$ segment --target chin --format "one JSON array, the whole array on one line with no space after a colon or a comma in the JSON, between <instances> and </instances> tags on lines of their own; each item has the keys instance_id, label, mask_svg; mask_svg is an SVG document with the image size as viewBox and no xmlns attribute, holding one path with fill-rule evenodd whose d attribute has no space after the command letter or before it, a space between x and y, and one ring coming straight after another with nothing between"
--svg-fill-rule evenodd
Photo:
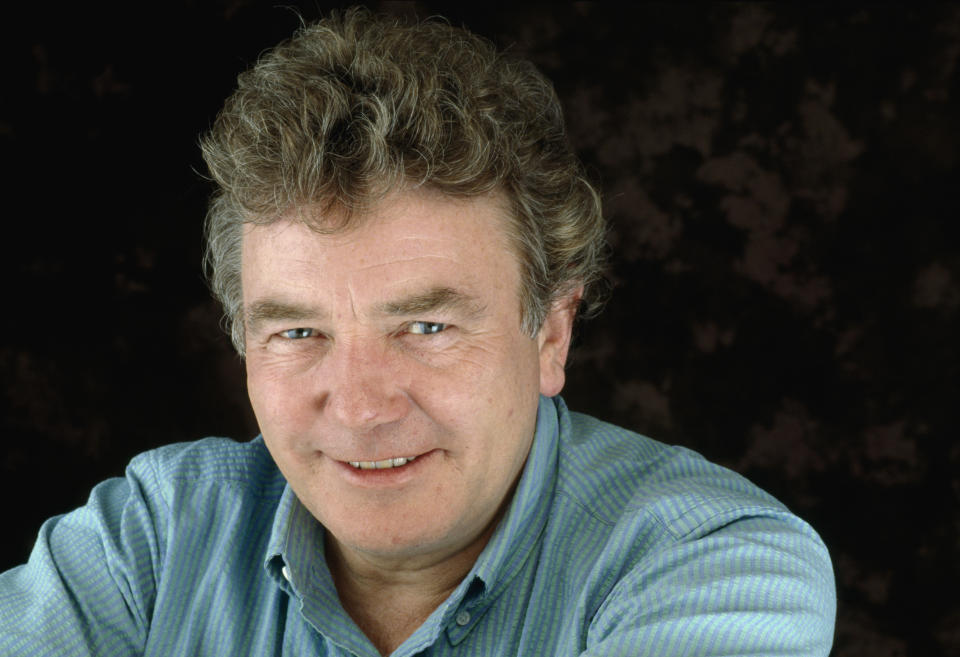
<instances>
[{"instance_id":1,"label":"chin","mask_svg":"<svg viewBox=\"0 0 960 657\"><path fill-rule=\"evenodd\" d=\"M450 548L444 545L449 539L409 527L376 532L347 530L339 532L329 529L331 535L343 545L357 551L381 558L406 559L446 551Z\"/></svg>"}]
</instances>

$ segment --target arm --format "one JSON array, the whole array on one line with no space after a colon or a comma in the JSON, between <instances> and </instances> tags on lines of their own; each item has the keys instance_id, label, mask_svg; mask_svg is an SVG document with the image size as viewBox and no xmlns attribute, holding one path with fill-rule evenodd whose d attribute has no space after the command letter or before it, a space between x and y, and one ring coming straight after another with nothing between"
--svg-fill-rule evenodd
<instances>
[{"instance_id":1,"label":"arm","mask_svg":"<svg viewBox=\"0 0 960 657\"><path fill-rule=\"evenodd\" d=\"M794 515L746 516L694 538L684 537L669 546L652 553L621 579L603 604L590 625L585 656L641 655L655 657L705 656L826 657L832 644L836 602L835 584L828 553L816 533Z\"/></svg>"},{"instance_id":2,"label":"arm","mask_svg":"<svg viewBox=\"0 0 960 657\"><path fill-rule=\"evenodd\" d=\"M124 479L112 479L96 486L85 506L68 514L50 519L42 527L28 563L0 575L0 654L14 656L138 655L142 653L156 590L155 574L162 559L161 527L157 526L167 515L153 505L160 495L152 469L144 467L144 477L138 473L136 459Z\"/></svg>"}]
</instances>

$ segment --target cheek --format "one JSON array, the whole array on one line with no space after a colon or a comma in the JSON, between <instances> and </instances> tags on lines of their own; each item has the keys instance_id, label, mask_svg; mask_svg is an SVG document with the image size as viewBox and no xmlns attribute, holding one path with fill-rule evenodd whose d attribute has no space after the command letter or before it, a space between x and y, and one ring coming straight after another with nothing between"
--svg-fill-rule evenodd
<instances>
[{"instance_id":1,"label":"cheek","mask_svg":"<svg viewBox=\"0 0 960 657\"><path fill-rule=\"evenodd\" d=\"M271 434L281 433L292 428L302 421L309 402L307 395L307 387L293 377L286 375L279 369L248 361L247 372L247 385L250 402L261 430L268 439L279 437Z\"/></svg>"},{"instance_id":2,"label":"cheek","mask_svg":"<svg viewBox=\"0 0 960 657\"><path fill-rule=\"evenodd\" d=\"M507 349L501 348L486 355L495 354L495 358L471 358L446 376L437 378L435 385L429 387L430 393L426 393L427 387L419 386L421 405L431 404L430 414L459 435L473 435L480 432L466 449L486 443L480 451L497 453L503 456L513 451L512 447L532 433L539 401L539 371L536 350L529 344L520 342Z\"/></svg>"},{"instance_id":3,"label":"cheek","mask_svg":"<svg viewBox=\"0 0 960 657\"><path fill-rule=\"evenodd\" d=\"M478 377L471 381L472 390L471 399L477 414L499 425L498 429L511 432L518 422L524 422L532 407L534 414L539 395L537 360L533 351L521 344L511 350L504 350L496 367L490 370L487 377L482 379Z\"/></svg>"}]
</instances>

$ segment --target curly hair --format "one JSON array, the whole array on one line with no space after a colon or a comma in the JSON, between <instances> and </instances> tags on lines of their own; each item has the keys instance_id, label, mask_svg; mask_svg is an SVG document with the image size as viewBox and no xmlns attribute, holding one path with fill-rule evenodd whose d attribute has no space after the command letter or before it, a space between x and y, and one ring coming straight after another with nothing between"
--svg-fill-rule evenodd
<instances>
[{"instance_id":1,"label":"curly hair","mask_svg":"<svg viewBox=\"0 0 960 657\"><path fill-rule=\"evenodd\" d=\"M551 83L527 61L497 52L492 43L438 19L412 23L354 8L307 26L262 56L255 66L238 77L238 86L201 142L204 159L218 188L211 200L206 222L206 269L212 291L224 306L226 326L239 353L245 353L240 251L244 223L271 223L289 209L318 204L325 212L337 208L337 225L302 217L314 229L326 232L344 229L393 190L422 188L461 198L499 192L507 201L509 232L520 260L522 327L531 336L536 334L553 302L579 286L584 286L581 314L590 314L600 307L605 286L605 229L599 196L568 143L560 104Z\"/></svg>"}]
</instances>

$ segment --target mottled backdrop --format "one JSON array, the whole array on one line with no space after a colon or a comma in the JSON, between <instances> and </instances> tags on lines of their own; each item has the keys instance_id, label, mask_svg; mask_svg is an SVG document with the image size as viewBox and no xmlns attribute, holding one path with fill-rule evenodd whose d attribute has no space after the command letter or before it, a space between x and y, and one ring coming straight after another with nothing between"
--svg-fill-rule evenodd
<instances>
[{"instance_id":1,"label":"mottled backdrop","mask_svg":"<svg viewBox=\"0 0 960 657\"><path fill-rule=\"evenodd\" d=\"M960 105L960 8L956 5L843 7L754 4L621 6L578 3L491 9L427 3L381 3L388 12L440 13L530 57L555 80L569 117L571 139L604 189L613 245L615 294L604 316L581 327L566 397L571 406L702 452L763 484L821 532L834 557L840 600L835 656L960 655L958 417L958 314L960 310L960 187L957 179ZM3 232L0 266L0 421L4 541L0 547L0 569L24 561L41 520L80 504L95 481L119 473L133 454L159 444L217 434L248 438L257 432L245 400L242 365L230 351L200 275L201 223L207 193L196 142L243 68L298 25L292 6L309 20L323 12L323 2L170 1L141 4L41 3L28 15L0 9L0 137Z\"/></svg>"}]
</instances>

